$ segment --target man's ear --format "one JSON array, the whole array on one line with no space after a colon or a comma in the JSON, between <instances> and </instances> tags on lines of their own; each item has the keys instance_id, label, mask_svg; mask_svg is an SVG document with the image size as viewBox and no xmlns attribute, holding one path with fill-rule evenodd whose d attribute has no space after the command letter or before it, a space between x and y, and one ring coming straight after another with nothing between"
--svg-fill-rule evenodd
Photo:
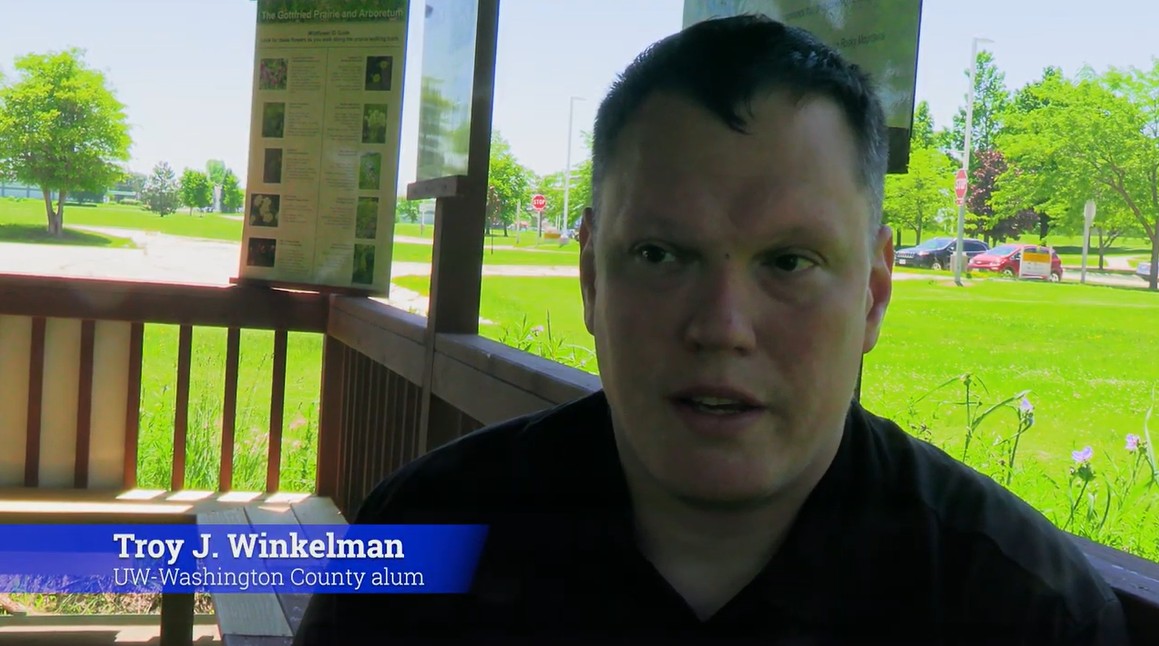
<instances>
[{"instance_id":1,"label":"man's ear","mask_svg":"<svg viewBox=\"0 0 1159 646\"><path fill-rule=\"evenodd\" d=\"M868 353L876 345L885 314L892 296L892 271L894 260L893 233L890 227L883 225L871 243L870 256L870 271L867 289L866 316L866 325L863 346L863 353Z\"/></svg>"},{"instance_id":2,"label":"man's ear","mask_svg":"<svg viewBox=\"0 0 1159 646\"><path fill-rule=\"evenodd\" d=\"M595 236L594 210L589 207L584 209L578 234L580 249L580 264L579 268L581 291L583 301L585 326L589 332L594 335L594 314L596 291Z\"/></svg>"}]
</instances>

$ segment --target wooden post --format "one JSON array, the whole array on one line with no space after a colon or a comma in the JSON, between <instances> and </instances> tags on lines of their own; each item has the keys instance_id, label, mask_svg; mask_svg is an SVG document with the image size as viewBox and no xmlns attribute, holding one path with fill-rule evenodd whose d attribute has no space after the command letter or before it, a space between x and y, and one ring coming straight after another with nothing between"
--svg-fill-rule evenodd
<instances>
[{"instance_id":1,"label":"wooden post","mask_svg":"<svg viewBox=\"0 0 1159 646\"><path fill-rule=\"evenodd\" d=\"M436 338L440 334L477 334L478 325L491 133L500 0L478 0L478 6L467 174L418 182L408 185L408 200L436 198L429 305L426 334L420 422L417 454L422 454L457 435L457 412L433 395L433 376Z\"/></svg>"}]
</instances>

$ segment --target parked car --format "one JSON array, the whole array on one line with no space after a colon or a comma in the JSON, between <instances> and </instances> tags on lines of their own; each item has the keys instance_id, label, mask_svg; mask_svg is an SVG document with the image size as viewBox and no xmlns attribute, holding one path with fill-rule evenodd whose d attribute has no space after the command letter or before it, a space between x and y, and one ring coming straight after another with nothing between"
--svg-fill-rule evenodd
<instances>
[{"instance_id":1,"label":"parked car","mask_svg":"<svg viewBox=\"0 0 1159 646\"><path fill-rule=\"evenodd\" d=\"M1009 277L1017 277L1020 272L1021 257L1024 252L1034 252L1049 253L1051 257L1051 267L1048 279L1052 282L1060 282L1064 272L1060 258L1053 248L1023 243L1003 244L973 258L967 267L972 270L999 272Z\"/></svg>"},{"instance_id":2,"label":"parked car","mask_svg":"<svg viewBox=\"0 0 1159 646\"><path fill-rule=\"evenodd\" d=\"M898 250L895 254L895 263L900 266L927 268L938 270L952 267L951 260L956 248L956 238L950 237L937 237L925 241L916 246ZM964 250L967 260L987 251L989 247L982 241L974 239L964 239Z\"/></svg>"}]
</instances>

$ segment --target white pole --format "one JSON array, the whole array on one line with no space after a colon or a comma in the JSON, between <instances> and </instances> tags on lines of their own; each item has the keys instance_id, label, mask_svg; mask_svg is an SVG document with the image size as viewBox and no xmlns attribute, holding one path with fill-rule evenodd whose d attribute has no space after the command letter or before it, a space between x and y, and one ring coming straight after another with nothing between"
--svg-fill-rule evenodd
<instances>
[{"instance_id":1,"label":"white pole","mask_svg":"<svg viewBox=\"0 0 1159 646\"><path fill-rule=\"evenodd\" d=\"M973 114L977 67L977 51L979 42L994 42L987 39L975 37L972 41L967 111L964 137L963 166L967 173L967 188L969 184L969 167L970 167ZM962 286L961 275L964 264L964 230L966 206L966 197L965 195L959 208L957 234L957 239L953 261L954 265L954 278L956 285Z\"/></svg>"},{"instance_id":2,"label":"white pole","mask_svg":"<svg viewBox=\"0 0 1159 646\"><path fill-rule=\"evenodd\" d=\"M563 208L561 215L559 230L561 237L565 229L568 217L571 162L572 135L574 112L574 103L578 100L583 100L583 97L571 96L569 102L569 109L568 130L566 160L564 174L564 185Z\"/></svg>"},{"instance_id":3,"label":"white pole","mask_svg":"<svg viewBox=\"0 0 1159 646\"><path fill-rule=\"evenodd\" d=\"M1089 200L1085 203L1084 210L1084 230L1082 260L1081 283L1085 284L1087 271L1088 253L1091 229L1095 215L1096 207L1094 200Z\"/></svg>"}]
</instances>

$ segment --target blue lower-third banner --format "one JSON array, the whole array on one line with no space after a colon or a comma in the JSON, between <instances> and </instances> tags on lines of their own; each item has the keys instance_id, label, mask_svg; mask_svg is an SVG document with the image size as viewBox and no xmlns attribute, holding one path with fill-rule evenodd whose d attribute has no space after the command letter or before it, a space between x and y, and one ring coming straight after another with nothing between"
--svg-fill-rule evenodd
<instances>
[{"instance_id":1,"label":"blue lower-third banner","mask_svg":"<svg viewBox=\"0 0 1159 646\"><path fill-rule=\"evenodd\" d=\"M470 525L175 525L0 525L0 592L57 593L223 593L287 592L292 593L401 593L405 594L462 593L469 589L487 534L486 526Z\"/></svg>"}]
</instances>

